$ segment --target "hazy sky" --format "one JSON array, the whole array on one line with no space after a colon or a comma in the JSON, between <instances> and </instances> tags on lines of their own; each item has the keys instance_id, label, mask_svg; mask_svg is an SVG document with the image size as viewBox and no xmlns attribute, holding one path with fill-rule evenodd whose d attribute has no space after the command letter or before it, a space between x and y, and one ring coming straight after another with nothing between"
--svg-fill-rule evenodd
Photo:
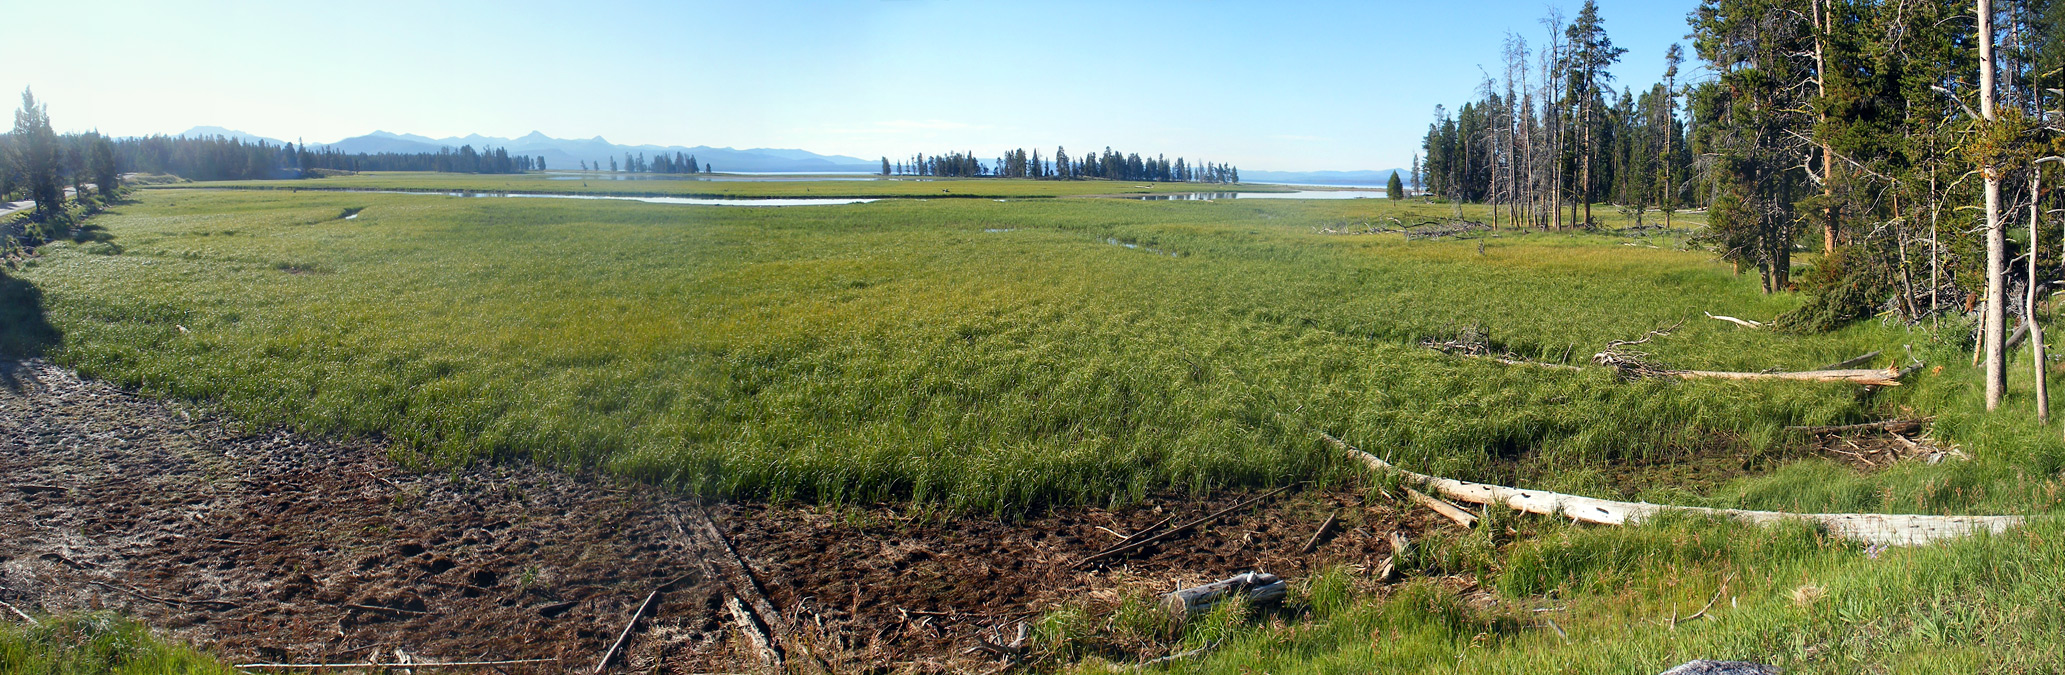
<instances>
[{"instance_id":1,"label":"hazy sky","mask_svg":"<svg viewBox=\"0 0 2065 675\"><path fill-rule=\"evenodd\" d=\"M603 136L617 143L797 148L869 158L966 149L988 158L1009 147L1115 149L1227 161L1252 170L1381 169L1407 164L1437 103L1453 106L1471 96L1483 69L1496 72L1506 31L1542 43L1540 19L1553 4L1574 16L1579 2L1438 0L1342 2L989 2L942 0L691 2L95 2L90 7L44 0L2 0L10 39L0 64L0 92L33 86L60 129L139 135L215 125L278 138L328 142L378 129L432 136L517 136L536 130L559 138ZM1693 0L1601 0L1610 37L1629 50L1617 72L1619 85L1645 87L1659 76L1665 47L1682 39Z\"/></svg>"}]
</instances>

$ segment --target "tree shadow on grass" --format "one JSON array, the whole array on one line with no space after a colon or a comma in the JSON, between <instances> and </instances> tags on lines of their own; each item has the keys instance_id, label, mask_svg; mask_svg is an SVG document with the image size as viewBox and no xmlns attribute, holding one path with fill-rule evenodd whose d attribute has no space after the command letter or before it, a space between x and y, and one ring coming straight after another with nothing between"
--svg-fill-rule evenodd
<instances>
[{"instance_id":1,"label":"tree shadow on grass","mask_svg":"<svg viewBox=\"0 0 2065 675\"><path fill-rule=\"evenodd\" d=\"M0 385L19 390L15 371L18 366L17 360L42 356L48 348L57 345L62 333L49 322L41 290L29 282L11 276L0 269Z\"/></svg>"}]
</instances>

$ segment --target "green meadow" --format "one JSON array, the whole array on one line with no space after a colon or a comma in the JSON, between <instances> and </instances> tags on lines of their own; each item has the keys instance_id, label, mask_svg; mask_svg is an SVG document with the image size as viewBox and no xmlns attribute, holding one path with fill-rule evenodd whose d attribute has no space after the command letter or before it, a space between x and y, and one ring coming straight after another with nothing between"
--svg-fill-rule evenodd
<instances>
[{"instance_id":1,"label":"green meadow","mask_svg":"<svg viewBox=\"0 0 2065 675\"><path fill-rule=\"evenodd\" d=\"M1358 480L1358 471L1313 434L1322 429L1416 471L1656 502L1794 510L2044 514L2060 511L2065 441L2029 416L2028 357L2016 361L2007 412L1983 415L1963 323L1936 333L1870 321L1814 336L1738 328L1701 312L1767 320L1800 304L1797 295L1766 296L1679 231L1647 236L1501 232L1483 238L1409 241L1398 233L1342 234L1451 213L1452 205L1353 200L888 199L861 205L758 208L193 187L144 190L93 221L91 236L49 245L21 271L51 329L0 334L91 375L164 396L199 400L256 423L394 440L403 460L431 467L493 458L597 470L716 497L823 502L913 501L983 518L1062 504L1123 502L1147 493ZM1472 574L1503 601L1487 605L1429 579L1377 592L1346 569L1302 581L1287 610L1228 609L1186 626L1159 625L1136 603L1114 617L1059 611L1040 621L1042 653L1101 670L1100 641L1135 634L1213 651L1165 668L1222 672L1655 672L1690 657L1757 658L1800 672L2057 672L2065 545L2055 524L1913 550L1869 551L1802 528L1759 529L1690 520L1611 530L1491 513L1492 527L1430 538L1402 566L1425 577ZM1623 380L1606 371L1514 367L1422 349L1419 341L1473 333L1520 357L1583 366L1603 345L1678 325L1640 348L1669 367L1717 370L1809 369L1877 350L1879 368L1916 358L1931 364L1900 387L1874 389L1827 383ZM1972 459L1861 472L1814 455L1784 425L1853 423L1897 415L1933 415L1935 437L1960 446ZM1004 197L1114 194L1131 184L945 180ZM492 190L501 176L352 176L348 186ZM856 193L852 183L736 183L760 196ZM1700 621L1670 623L1725 595Z\"/></svg>"},{"instance_id":2,"label":"green meadow","mask_svg":"<svg viewBox=\"0 0 2065 675\"><path fill-rule=\"evenodd\" d=\"M1958 417L1968 404L1963 368L1865 396L1844 384L1622 381L1602 369L1571 372L1500 365L1419 349L1418 341L1471 331L1520 356L1581 365L1606 343L1683 321L1676 333L1642 347L1672 367L1725 370L1806 369L1870 351L1954 361L1956 351L1921 334L1867 324L1829 335L1781 335L1703 319L1701 311L1767 319L1798 301L1769 295L1675 239L1510 233L1475 241L1405 241L1401 234L1326 234L1450 207L1359 201L889 200L860 205L758 208L384 194L150 189L95 221L107 240L57 244L23 277L41 287L62 363L158 394L212 402L244 418L322 433L385 436L433 463L516 458L627 475L685 491L732 497L840 502L905 499L997 513L1056 503L1109 503L1164 489L1197 490L1340 478L1347 466L1311 433L1323 428L1423 471L1626 495L1611 479L1616 460L1732 455L1783 458L1787 425L1856 422L1902 405L1923 407L1975 442L2015 432L2009 419ZM2020 505L2040 481L1998 482L1991 462L1839 477L1812 462L1776 461L1762 483L1653 487L1657 499L1775 508L1944 512ZM2048 474L2065 452L2051 439L1978 452Z\"/></svg>"}]
</instances>

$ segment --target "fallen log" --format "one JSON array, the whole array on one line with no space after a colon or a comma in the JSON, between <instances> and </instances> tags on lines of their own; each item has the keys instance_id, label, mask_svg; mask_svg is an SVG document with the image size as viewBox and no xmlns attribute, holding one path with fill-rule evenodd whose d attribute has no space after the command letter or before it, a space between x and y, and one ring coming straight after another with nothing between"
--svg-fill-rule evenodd
<instances>
[{"instance_id":1,"label":"fallen log","mask_svg":"<svg viewBox=\"0 0 2065 675\"><path fill-rule=\"evenodd\" d=\"M756 643L757 653L772 672L783 672L783 662L790 647L802 645L787 644L783 636L782 616L767 598L752 570L700 507L678 509L670 519L676 532L684 538L686 547L696 552L695 558L705 575L731 589L731 600L738 606L731 609L736 617L742 612L741 623L764 632L765 648Z\"/></svg>"},{"instance_id":2,"label":"fallen log","mask_svg":"<svg viewBox=\"0 0 2065 675\"><path fill-rule=\"evenodd\" d=\"M1476 516L1461 508L1447 502L1408 488L1407 492L1409 497L1414 501L1457 523L1467 529L1473 529L1478 519Z\"/></svg>"},{"instance_id":3,"label":"fallen log","mask_svg":"<svg viewBox=\"0 0 2065 675\"><path fill-rule=\"evenodd\" d=\"M1206 610L1221 601L1235 597L1244 597L1257 603L1281 600L1287 594L1288 582L1274 575L1258 572L1250 572L1198 587L1178 590L1163 596L1163 606L1179 617L1186 617Z\"/></svg>"},{"instance_id":4,"label":"fallen log","mask_svg":"<svg viewBox=\"0 0 2065 675\"><path fill-rule=\"evenodd\" d=\"M1744 327L1753 329L1763 327L1764 323L1722 315L1714 315L1710 313L1703 312L1708 318L1736 324Z\"/></svg>"},{"instance_id":5,"label":"fallen log","mask_svg":"<svg viewBox=\"0 0 2065 675\"><path fill-rule=\"evenodd\" d=\"M1785 430L1813 434L1829 434L1868 430L1882 430L1896 433L1918 431L1923 424L1923 420L1893 419L1873 422L1841 425L1817 426L1786 426Z\"/></svg>"},{"instance_id":6,"label":"fallen log","mask_svg":"<svg viewBox=\"0 0 2065 675\"><path fill-rule=\"evenodd\" d=\"M1833 534L1869 544L1888 545L1918 545L1984 531L1999 533L2026 522L2022 516L1949 516L1893 514L1813 514L1665 505L1607 500L1536 490L1529 490L1436 477L1400 469L1323 431L1317 435L1373 469L1394 472L1427 485L1445 497L1466 503L1502 505L1516 511L1569 518L1582 522L1611 525L1635 524L1662 513L1673 512L1726 517L1758 525L1786 521L1805 521L1819 524Z\"/></svg>"},{"instance_id":7,"label":"fallen log","mask_svg":"<svg viewBox=\"0 0 2065 675\"><path fill-rule=\"evenodd\" d=\"M499 666L557 662L556 658L486 661L438 662L398 664L399 663L325 663L309 664L257 663L237 664L232 667L239 669L304 670L347 669L423 669L467 667L494 667Z\"/></svg>"},{"instance_id":8,"label":"fallen log","mask_svg":"<svg viewBox=\"0 0 2065 675\"><path fill-rule=\"evenodd\" d=\"M1681 370L1663 370L1661 374L1687 379L1772 380L1787 380L1843 382L1880 386L1900 386L1899 377L1904 374L1900 368L1882 369L1851 369L1783 372L1744 372Z\"/></svg>"},{"instance_id":9,"label":"fallen log","mask_svg":"<svg viewBox=\"0 0 2065 675\"><path fill-rule=\"evenodd\" d=\"M754 613L736 596L729 596L727 600L727 608L752 646L756 657L773 672L782 672L782 658L765 626L761 625Z\"/></svg>"},{"instance_id":10,"label":"fallen log","mask_svg":"<svg viewBox=\"0 0 2065 675\"><path fill-rule=\"evenodd\" d=\"M1782 671L1777 667L1750 662L1738 661L1717 661L1701 659L1687 662L1664 672L1659 675L1779 675Z\"/></svg>"}]
</instances>

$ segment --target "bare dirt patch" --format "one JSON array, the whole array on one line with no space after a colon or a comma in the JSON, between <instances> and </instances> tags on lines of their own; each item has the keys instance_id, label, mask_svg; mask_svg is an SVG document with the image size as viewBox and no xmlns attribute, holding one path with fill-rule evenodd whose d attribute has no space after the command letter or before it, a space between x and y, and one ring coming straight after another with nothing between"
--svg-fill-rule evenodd
<instances>
[{"instance_id":1,"label":"bare dirt patch","mask_svg":"<svg viewBox=\"0 0 2065 675\"><path fill-rule=\"evenodd\" d=\"M633 639L622 669L652 672L739 671L757 663L725 607L734 587L700 562L720 556L677 524L706 512L780 615L768 620L787 640L792 670L963 671L998 667L992 655L967 653L977 637L1066 604L1115 605L1122 596L1165 591L1256 569L1296 579L1324 563L1373 564L1388 553L1387 533L1444 526L1349 490L1296 491L1264 501L1182 539L1107 566L1076 568L1072 563L1164 518L1182 520L1232 505L1253 494L1159 495L1122 509L1062 508L1019 519L949 516L893 505L838 508L748 503L702 505L647 487L511 463L415 473L402 468L375 442L313 439L275 430L249 430L175 404L141 398L39 361L0 362L0 600L50 613L110 609L127 613L232 661L345 662L417 660L558 659L554 663L506 667L508 673L590 670L649 590L677 578ZM1343 524L1310 555L1299 551L1321 522L1336 512Z\"/></svg>"}]
</instances>

